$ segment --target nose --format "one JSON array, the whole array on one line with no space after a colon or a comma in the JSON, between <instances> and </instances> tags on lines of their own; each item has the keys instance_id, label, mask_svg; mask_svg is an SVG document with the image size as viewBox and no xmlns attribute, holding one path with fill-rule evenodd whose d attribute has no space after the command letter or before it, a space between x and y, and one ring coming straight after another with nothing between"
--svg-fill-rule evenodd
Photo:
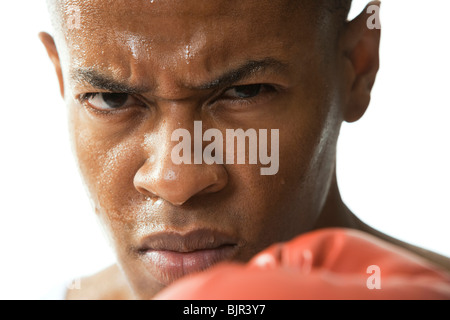
<instances>
[{"instance_id":1,"label":"nose","mask_svg":"<svg viewBox=\"0 0 450 320\"><path fill-rule=\"evenodd\" d=\"M146 160L136 173L134 179L134 187L141 193L147 196L160 198L177 206L181 206L193 197L217 192L221 190L227 185L228 179L228 175L223 165L217 164L187 164L183 163L179 164L174 164L171 157L172 148L175 145L170 142L170 133L163 135L166 137L165 141L170 143L153 144L150 149L155 150Z\"/></svg>"}]
</instances>

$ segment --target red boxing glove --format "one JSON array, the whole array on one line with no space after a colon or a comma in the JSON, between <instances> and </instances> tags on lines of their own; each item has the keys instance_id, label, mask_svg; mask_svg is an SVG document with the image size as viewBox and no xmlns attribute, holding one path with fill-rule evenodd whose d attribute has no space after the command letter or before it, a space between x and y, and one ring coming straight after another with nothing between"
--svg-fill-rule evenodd
<instances>
[{"instance_id":1,"label":"red boxing glove","mask_svg":"<svg viewBox=\"0 0 450 320\"><path fill-rule=\"evenodd\" d=\"M258 254L248 264L222 263L208 270L179 280L158 294L154 299L225 300L262 300L339 299L450 299L450 274L438 269L424 260L406 250L393 245L360 231L344 229L323 229L305 234L285 243L276 244Z\"/></svg>"}]
</instances>

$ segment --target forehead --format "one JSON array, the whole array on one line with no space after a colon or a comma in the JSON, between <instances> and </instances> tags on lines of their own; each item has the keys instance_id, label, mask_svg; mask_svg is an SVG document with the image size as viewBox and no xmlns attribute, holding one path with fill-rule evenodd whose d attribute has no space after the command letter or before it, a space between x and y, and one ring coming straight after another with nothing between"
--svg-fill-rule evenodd
<instances>
[{"instance_id":1,"label":"forehead","mask_svg":"<svg viewBox=\"0 0 450 320\"><path fill-rule=\"evenodd\" d=\"M56 11L59 16L59 28L69 52L69 63L73 68L83 66L114 70L122 76L128 76L134 72L146 72L149 68L172 69L182 63L206 72L218 66L224 67L240 60L257 60L270 56L284 61L299 54L298 49L304 49L305 54L311 53L319 28L315 28L310 10L305 10L306 4L299 6L298 1L284 0L155 0L114 1L104 0L79 1L60 1Z\"/></svg>"},{"instance_id":2,"label":"forehead","mask_svg":"<svg viewBox=\"0 0 450 320\"><path fill-rule=\"evenodd\" d=\"M216 18L220 16L230 16L238 18L248 18L252 19L256 17L264 18L265 14L275 17L280 14L285 15L292 13L296 7L305 10L308 6L309 0L213 0L131 0L87 0L49 0L54 14L61 14L66 17L70 15L70 11L75 8L87 14L87 18L92 18L89 22L94 24L95 20L94 15L119 22L123 18L128 18L132 17L134 21L139 20L144 23L150 18L161 21L173 18Z\"/></svg>"}]
</instances>

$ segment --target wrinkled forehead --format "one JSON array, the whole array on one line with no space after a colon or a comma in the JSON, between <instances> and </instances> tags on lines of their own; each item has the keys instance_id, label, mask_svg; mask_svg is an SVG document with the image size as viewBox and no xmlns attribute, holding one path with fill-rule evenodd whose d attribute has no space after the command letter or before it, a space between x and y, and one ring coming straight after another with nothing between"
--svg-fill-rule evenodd
<instances>
[{"instance_id":1,"label":"wrinkled forehead","mask_svg":"<svg viewBox=\"0 0 450 320\"><path fill-rule=\"evenodd\" d=\"M225 19L250 23L254 26L265 24L269 28L274 26L293 14L295 8L304 8L309 1L304 0L299 2L290 0L213 0L135 0L131 1L119 0L91 0L87 1L77 0L51 0L53 15L57 16L58 27L62 30L95 31L107 29L125 29L129 31L143 31L147 33L149 24L154 25L159 24L158 34L164 33L164 26L178 22L184 22L177 25L181 28L190 28L198 24L210 23L217 24ZM304 3L301 7L298 3Z\"/></svg>"},{"instance_id":2,"label":"wrinkled forehead","mask_svg":"<svg viewBox=\"0 0 450 320\"><path fill-rule=\"evenodd\" d=\"M87 1L79 0L49 0L52 5L52 13L57 31L64 34L69 46L76 46L80 39L89 40L107 41L109 36L116 36L121 33L139 35L146 39L155 42L170 42L179 40L186 41L198 30L207 31L222 31L215 34L219 36L225 33L229 33L233 36L247 35L253 38L271 34L293 33L291 22L295 19L299 29L319 19L315 17L311 18L311 1L307 0L164 0L91 0Z\"/></svg>"},{"instance_id":3,"label":"wrinkled forehead","mask_svg":"<svg viewBox=\"0 0 450 320\"><path fill-rule=\"evenodd\" d=\"M111 69L115 67L123 77L133 73L149 71L151 63L164 69L176 66L181 57L188 63L200 57L199 68L206 71L213 65L223 66L240 59L254 60L290 51L298 41L313 42L316 37L315 30L321 29L314 26L318 23L317 17L311 17L311 8L307 5L315 1L301 0L213 0L93 0L89 1L73 0L50 0L54 2L52 15L58 17L54 20L57 33L67 49L68 62L72 67L89 66L103 67ZM128 67L135 62L142 64L133 71Z\"/></svg>"}]
</instances>

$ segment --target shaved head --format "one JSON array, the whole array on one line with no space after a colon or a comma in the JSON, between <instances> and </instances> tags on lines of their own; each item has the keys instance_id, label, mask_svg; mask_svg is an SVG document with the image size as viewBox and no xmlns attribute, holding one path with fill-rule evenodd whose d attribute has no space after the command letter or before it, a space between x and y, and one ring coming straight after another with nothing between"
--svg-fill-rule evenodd
<instances>
[{"instance_id":1,"label":"shaved head","mask_svg":"<svg viewBox=\"0 0 450 320\"><path fill-rule=\"evenodd\" d=\"M325 12L333 15L338 19L334 20L338 23L342 23L346 19L351 6L352 0L284 0L280 0L279 5L285 7L289 11L296 9L308 10L308 14L315 15ZM83 1L75 0L46 0L54 24L55 26L58 17L62 10L66 9L72 5L78 5Z\"/></svg>"},{"instance_id":2,"label":"shaved head","mask_svg":"<svg viewBox=\"0 0 450 320\"><path fill-rule=\"evenodd\" d=\"M130 2L119 0L113 2L101 0L84 1L80 0L47 0L48 7L52 21L55 39L58 45L58 49L62 49L63 43L70 39L66 34L72 32L67 27L76 10L81 13L82 27L85 23L90 25L97 24L99 28L103 28L94 20L106 13L110 15L119 17L125 15L133 16L133 19L140 19L142 24L146 24L149 18L145 12L152 7L153 12L158 15L158 19L171 16L194 15L199 13L189 9L196 3L203 7L208 7L209 0L188 1L176 0L156 0L151 2L147 1L136 1ZM269 15L278 11L277 16L283 17L288 20L297 20L298 28L303 28L303 24L309 24L316 30L322 30L321 35L324 44L323 53L330 53L329 47L334 45L345 25L352 0L281 0L274 2L261 0L257 1L249 0L230 0L222 2L217 1L218 5L210 11L208 15L216 14L220 16L231 15L239 16L242 7L250 7L256 5L258 11L257 15ZM171 8L168 15L167 10L158 12L162 8ZM257 17L253 23L257 24L259 19ZM64 44L72 46L69 42ZM288 28L285 32L291 32Z\"/></svg>"}]
</instances>

